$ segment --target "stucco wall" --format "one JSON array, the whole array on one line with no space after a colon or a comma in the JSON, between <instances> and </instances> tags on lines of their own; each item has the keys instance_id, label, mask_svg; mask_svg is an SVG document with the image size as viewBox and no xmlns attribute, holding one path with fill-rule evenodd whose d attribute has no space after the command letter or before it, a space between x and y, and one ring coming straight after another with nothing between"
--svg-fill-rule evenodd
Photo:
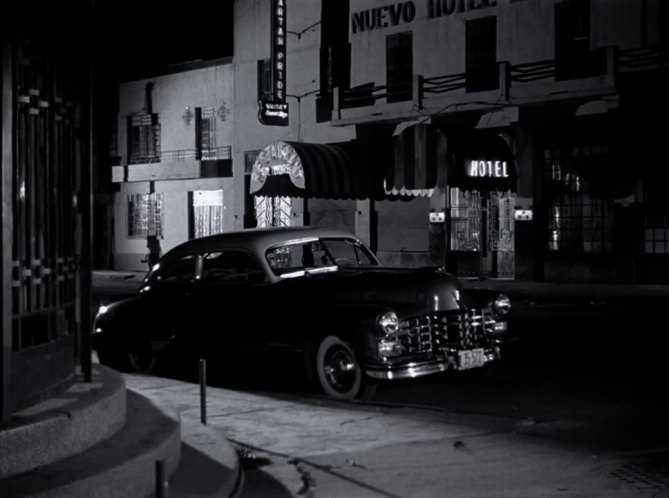
<instances>
[{"instance_id":1,"label":"stucco wall","mask_svg":"<svg viewBox=\"0 0 669 498\"><path fill-rule=\"evenodd\" d=\"M163 237L159 241L161 254L182 242L188 240L189 219L188 193L192 191L205 190L223 190L224 210L224 229L229 232L235 224L235 215L226 199L231 196L233 183L231 178L211 178L174 181L163 181L155 182L155 193L163 193ZM120 192L116 194L114 204L115 219L114 224L114 230L116 243L115 262L115 268L123 270L143 270L148 269L148 263L144 261L148 252L146 237L128 237L128 194L149 193L149 182L133 182L122 184Z\"/></svg>"},{"instance_id":2,"label":"stucco wall","mask_svg":"<svg viewBox=\"0 0 669 498\"><path fill-rule=\"evenodd\" d=\"M127 117L146 112L145 98L147 82L153 83L152 100L153 112L159 114L161 131L160 145L162 151L194 149L196 141L194 117L188 125L184 119L187 106L193 113L195 107L212 108L216 111L222 106L231 112L223 114L225 121L216 116L216 146L233 146L235 121L234 108L234 81L232 64L224 64L216 66L192 70L124 83L119 86L119 121L118 125L119 153L125 163L127 151Z\"/></svg>"},{"instance_id":3,"label":"stucco wall","mask_svg":"<svg viewBox=\"0 0 669 498\"><path fill-rule=\"evenodd\" d=\"M428 0L417 0L400 2L381 0L351 0L351 19L349 30L352 47L352 86L373 82L377 85L386 85L386 37L392 34L409 31L413 32L414 73L429 77L459 73L465 70L465 42L466 22L478 18L492 16L497 16L497 60L515 64L554 59L554 14L557 1L547 0L481 0L474 2L455 2L466 6L465 11L429 18ZM627 48L641 45L642 0L591 0L591 47L595 48L612 45ZM353 32L353 16L364 11L381 7L398 7L409 3L415 7L415 17L409 22L402 18L396 26L391 22L389 11L384 11L383 18L385 27ZM657 11L657 0L649 0L647 8L647 35L649 44L657 40L657 28L652 13ZM472 3L483 8L467 7Z\"/></svg>"}]
</instances>

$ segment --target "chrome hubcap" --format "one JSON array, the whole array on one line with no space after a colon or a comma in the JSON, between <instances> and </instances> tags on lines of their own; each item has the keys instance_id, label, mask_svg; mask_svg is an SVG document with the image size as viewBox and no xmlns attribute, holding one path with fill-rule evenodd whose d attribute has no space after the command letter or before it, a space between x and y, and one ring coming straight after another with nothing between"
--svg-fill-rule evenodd
<instances>
[{"instance_id":1,"label":"chrome hubcap","mask_svg":"<svg viewBox=\"0 0 669 498\"><path fill-rule=\"evenodd\" d=\"M339 392L346 392L353 388L356 378L356 366L353 359L347 350L340 348L331 348L326 354L324 364L324 370L327 380L331 387Z\"/></svg>"}]
</instances>

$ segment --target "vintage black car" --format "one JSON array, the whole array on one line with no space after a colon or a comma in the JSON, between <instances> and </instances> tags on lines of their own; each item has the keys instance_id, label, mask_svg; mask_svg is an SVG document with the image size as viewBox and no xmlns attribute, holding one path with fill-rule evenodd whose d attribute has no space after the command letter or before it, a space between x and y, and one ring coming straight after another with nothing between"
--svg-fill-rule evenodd
<instances>
[{"instance_id":1,"label":"vintage black car","mask_svg":"<svg viewBox=\"0 0 669 498\"><path fill-rule=\"evenodd\" d=\"M297 227L243 230L190 240L167 252L145 278L137 296L101 307L95 319L93 341L101 362L147 374L170 353L189 354L222 362L241 358L261 368L266 358L293 358L327 395L338 398L371 397L378 380L416 377L445 371L477 369L499 359L508 334L507 320L511 305L507 296L487 289L463 289L458 279L439 268L392 268L380 266L374 254L360 239L348 233L325 228Z\"/></svg>"}]
</instances>

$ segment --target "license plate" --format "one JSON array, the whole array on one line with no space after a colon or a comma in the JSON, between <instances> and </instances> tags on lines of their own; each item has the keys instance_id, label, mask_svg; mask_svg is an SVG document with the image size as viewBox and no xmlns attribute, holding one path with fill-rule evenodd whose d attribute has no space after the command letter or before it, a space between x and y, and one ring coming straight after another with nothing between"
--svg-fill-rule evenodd
<instances>
[{"instance_id":1,"label":"license plate","mask_svg":"<svg viewBox=\"0 0 669 498\"><path fill-rule=\"evenodd\" d=\"M478 349L459 351L458 354L458 369L461 370L469 369L484 366L485 362L485 353L483 348L476 348Z\"/></svg>"}]
</instances>

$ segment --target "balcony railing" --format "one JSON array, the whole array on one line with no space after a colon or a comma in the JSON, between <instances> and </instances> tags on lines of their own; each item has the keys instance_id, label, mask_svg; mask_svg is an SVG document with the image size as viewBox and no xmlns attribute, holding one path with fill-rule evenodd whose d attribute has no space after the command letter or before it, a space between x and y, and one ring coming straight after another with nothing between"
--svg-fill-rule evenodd
<instances>
[{"instance_id":1,"label":"balcony railing","mask_svg":"<svg viewBox=\"0 0 669 498\"><path fill-rule=\"evenodd\" d=\"M200 150L194 149L186 149L162 151L158 154L147 155L133 154L130 157L129 164L139 164L175 162L194 160L228 160L232 159L232 150L231 146L223 146L214 148L204 148Z\"/></svg>"},{"instance_id":2,"label":"balcony railing","mask_svg":"<svg viewBox=\"0 0 669 498\"><path fill-rule=\"evenodd\" d=\"M404 88L376 85L372 82L349 89L334 89L333 111L372 106L378 101L384 99L387 104L394 105L394 99L388 97L399 92L411 92L414 106L421 110L429 100L449 95L462 98L463 102L476 101L478 95L484 92L495 91L504 99L509 100L512 96L511 89L521 91L533 83L541 81L553 81L557 84L566 84L586 78L606 76L611 83L615 82L615 74L622 72L628 72L667 67L669 60L669 49L655 45L639 48L619 50L615 47L604 47L585 52L576 58L561 60L548 60L512 65L507 62L498 62L498 80L482 89L470 90L472 74L460 73L426 78L421 75L414 76L413 86L406 84ZM459 95L472 95L470 99Z\"/></svg>"}]
</instances>

